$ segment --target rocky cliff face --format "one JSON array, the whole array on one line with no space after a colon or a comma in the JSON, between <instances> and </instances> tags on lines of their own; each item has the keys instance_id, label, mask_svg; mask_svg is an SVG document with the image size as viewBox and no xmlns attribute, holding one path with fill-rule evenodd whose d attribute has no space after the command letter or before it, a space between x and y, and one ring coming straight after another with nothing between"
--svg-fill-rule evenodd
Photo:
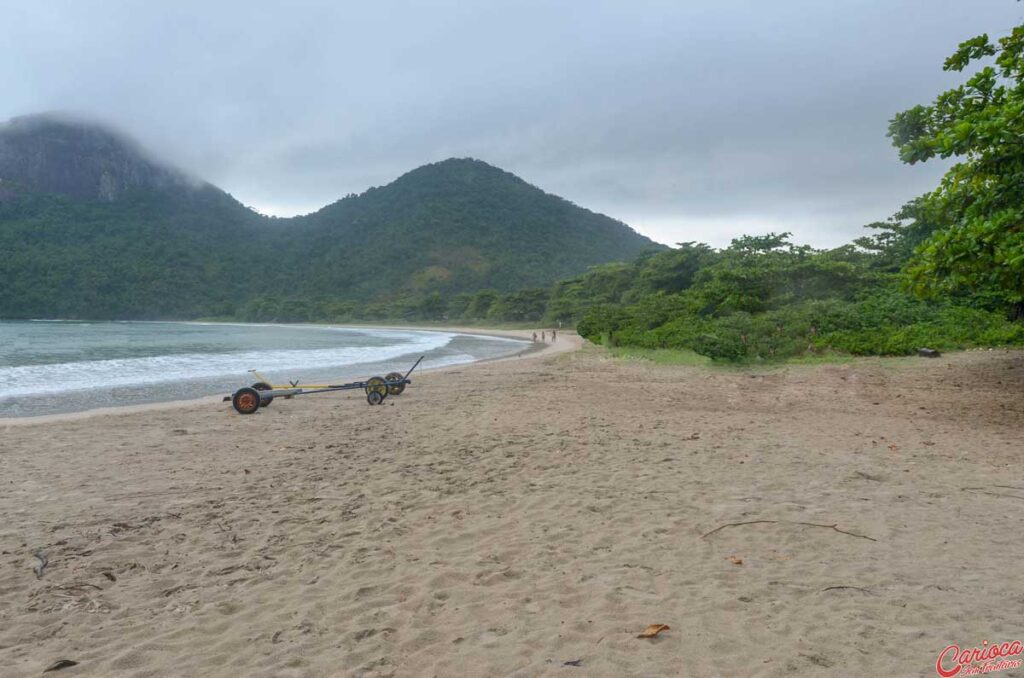
<instances>
[{"instance_id":1,"label":"rocky cliff face","mask_svg":"<svg viewBox=\"0 0 1024 678\"><path fill-rule=\"evenodd\" d=\"M108 128L59 116L43 114L15 118L0 126L0 200L20 189L66 195L77 199L113 202L129 190L183 188L200 184L182 173L152 160L132 141Z\"/></svg>"}]
</instances>

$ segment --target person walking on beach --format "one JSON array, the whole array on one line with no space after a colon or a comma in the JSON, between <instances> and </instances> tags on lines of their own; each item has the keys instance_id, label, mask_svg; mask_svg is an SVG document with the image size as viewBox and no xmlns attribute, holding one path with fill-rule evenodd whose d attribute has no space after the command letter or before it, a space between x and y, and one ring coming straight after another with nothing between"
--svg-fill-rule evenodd
<instances>
[{"instance_id":1,"label":"person walking on beach","mask_svg":"<svg viewBox=\"0 0 1024 678\"><path fill-rule=\"evenodd\" d=\"M537 333L534 331L532 334L532 341L535 342L537 341Z\"/></svg>"},{"instance_id":2,"label":"person walking on beach","mask_svg":"<svg viewBox=\"0 0 1024 678\"><path fill-rule=\"evenodd\" d=\"M546 343L546 332L544 331L542 331L541 336L541 340Z\"/></svg>"},{"instance_id":3,"label":"person walking on beach","mask_svg":"<svg viewBox=\"0 0 1024 678\"><path fill-rule=\"evenodd\" d=\"M553 329L551 333L552 337L552 343L555 343L556 341L556 330Z\"/></svg>"}]
</instances>

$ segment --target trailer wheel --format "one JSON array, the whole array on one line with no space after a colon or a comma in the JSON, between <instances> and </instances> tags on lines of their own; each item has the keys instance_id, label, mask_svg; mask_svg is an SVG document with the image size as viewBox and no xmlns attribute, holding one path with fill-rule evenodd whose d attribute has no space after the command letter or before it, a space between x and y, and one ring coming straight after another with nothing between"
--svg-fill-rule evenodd
<instances>
[{"instance_id":1,"label":"trailer wheel","mask_svg":"<svg viewBox=\"0 0 1024 678\"><path fill-rule=\"evenodd\" d=\"M273 387L269 384L265 382L259 382L252 384L252 388L258 391L272 391ZM261 407L268 407L273 401L275 397L271 395L269 396L262 396L261 403Z\"/></svg>"},{"instance_id":2,"label":"trailer wheel","mask_svg":"<svg viewBox=\"0 0 1024 678\"><path fill-rule=\"evenodd\" d=\"M235 410L240 414L251 414L257 411L260 407L261 395L256 389L249 387L244 387L235 392L232 397L232 404Z\"/></svg>"},{"instance_id":3,"label":"trailer wheel","mask_svg":"<svg viewBox=\"0 0 1024 678\"><path fill-rule=\"evenodd\" d=\"M389 383L388 388L388 394L396 396L401 394L405 389L406 385L404 382L404 374L393 372L386 375L385 378L388 382L401 382L399 383Z\"/></svg>"},{"instance_id":4,"label":"trailer wheel","mask_svg":"<svg viewBox=\"0 0 1024 678\"><path fill-rule=\"evenodd\" d=\"M374 376L367 380L365 388L367 395L373 392L378 392L381 396L381 401L388 396L388 387L384 378L378 376Z\"/></svg>"},{"instance_id":5,"label":"trailer wheel","mask_svg":"<svg viewBox=\"0 0 1024 678\"><path fill-rule=\"evenodd\" d=\"M379 391L369 391L367 394L367 402L371 405L379 405L383 403L384 397Z\"/></svg>"}]
</instances>

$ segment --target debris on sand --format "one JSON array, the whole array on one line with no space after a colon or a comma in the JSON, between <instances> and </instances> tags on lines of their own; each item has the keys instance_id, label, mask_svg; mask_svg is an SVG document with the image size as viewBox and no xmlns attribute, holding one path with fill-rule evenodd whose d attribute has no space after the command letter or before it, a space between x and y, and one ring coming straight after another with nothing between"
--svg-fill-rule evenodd
<instances>
[{"instance_id":1,"label":"debris on sand","mask_svg":"<svg viewBox=\"0 0 1024 678\"><path fill-rule=\"evenodd\" d=\"M641 633L636 638L653 638L658 636L661 632L670 630L669 626L665 624L651 624Z\"/></svg>"},{"instance_id":2,"label":"debris on sand","mask_svg":"<svg viewBox=\"0 0 1024 678\"><path fill-rule=\"evenodd\" d=\"M43 671L43 673L61 670L62 669L72 667L78 665L78 662L72 660L64 659L59 659Z\"/></svg>"},{"instance_id":3,"label":"debris on sand","mask_svg":"<svg viewBox=\"0 0 1024 678\"><path fill-rule=\"evenodd\" d=\"M42 577L49 563L47 556L42 551L38 551L33 555L39 562L33 566L33 571L35 572L37 579Z\"/></svg>"}]
</instances>

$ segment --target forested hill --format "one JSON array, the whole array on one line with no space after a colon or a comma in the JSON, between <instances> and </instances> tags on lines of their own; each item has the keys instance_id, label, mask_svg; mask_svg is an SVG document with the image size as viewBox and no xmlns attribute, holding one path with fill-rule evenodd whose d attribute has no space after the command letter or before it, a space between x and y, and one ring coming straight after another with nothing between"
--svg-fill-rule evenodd
<instances>
[{"instance_id":1,"label":"forested hill","mask_svg":"<svg viewBox=\"0 0 1024 678\"><path fill-rule=\"evenodd\" d=\"M511 290L549 284L558 278L557 271L583 271L596 263L628 259L646 249L663 249L622 223L580 207L534 187L514 175L475 159L451 159L417 168L388 185L340 201L306 217L295 219L299 259L314 263L318 277L307 282L294 280L295 288L311 295L325 289L344 289L366 300L382 291L439 292L443 295L483 289ZM332 262L354 259L362 263L358 269L331 266Z\"/></svg>"},{"instance_id":2,"label":"forested hill","mask_svg":"<svg viewBox=\"0 0 1024 678\"><path fill-rule=\"evenodd\" d=\"M310 215L288 219L268 218L251 211L226 193L146 155L134 142L101 126L49 116L29 116L0 126L0 318L177 318L236 315L254 299L281 298L391 303L489 289L504 291L549 284L601 263L629 259L646 250L664 249L623 224L546 193L511 174L477 160L452 159L415 169L392 183L334 203Z\"/></svg>"}]
</instances>

